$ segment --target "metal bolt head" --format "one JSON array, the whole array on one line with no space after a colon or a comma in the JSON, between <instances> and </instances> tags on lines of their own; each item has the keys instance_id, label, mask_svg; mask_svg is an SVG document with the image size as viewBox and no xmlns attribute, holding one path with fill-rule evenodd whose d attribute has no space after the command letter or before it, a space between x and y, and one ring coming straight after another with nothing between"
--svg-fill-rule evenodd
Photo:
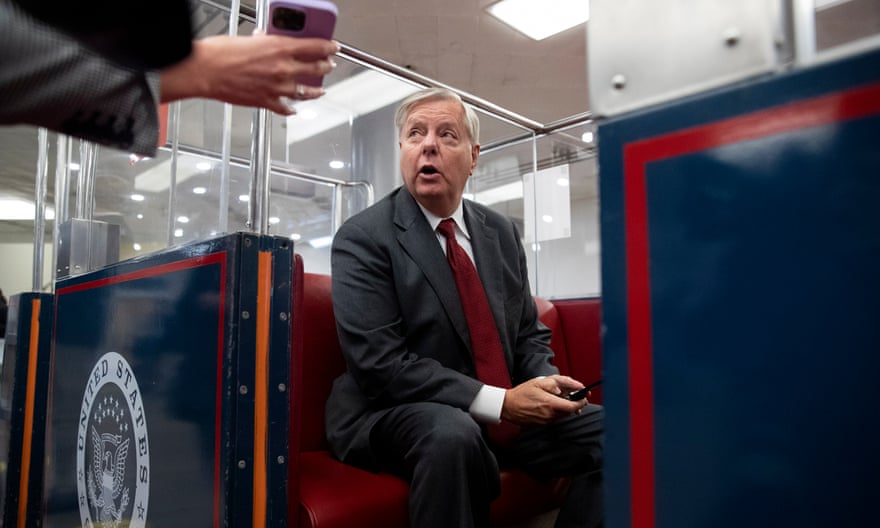
<instances>
[{"instance_id":1,"label":"metal bolt head","mask_svg":"<svg viewBox=\"0 0 880 528\"><path fill-rule=\"evenodd\" d=\"M247 394L248 392L248 387L245 385L241 385L239 388L239 393L243 395Z\"/></svg>"},{"instance_id":2,"label":"metal bolt head","mask_svg":"<svg viewBox=\"0 0 880 528\"><path fill-rule=\"evenodd\" d=\"M739 42L741 38L741 34L740 30L736 27L730 27L724 31L722 35L725 43L728 47L732 47L736 46Z\"/></svg>"},{"instance_id":3,"label":"metal bolt head","mask_svg":"<svg viewBox=\"0 0 880 528\"><path fill-rule=\"evenodd\" d=\"M278 456L277 459L277 463L280 464L284 464L285 462L285 457L283 456Z\"/></svg>"},{"instance_id":4,"label":"metal bolt head","mask_svg":"<svg viewBox=\"0 0 880 528\"><path fill-rule=\"evenodd\" d=\"M246 468L246 461L242 460L239 460L237 464L239 469L243 469Z\"/></svg>"},{"instance_id":5,"label":"metal bolt head","mask_svg":"<svg viewBox=\"0 0 880 528\"><path fill-rule=\"evenodd\" d=\"M288 315L286 312L282 312L279 314L280 320L285 321L287 321L288 317Z\"/></svg>"},{"instance_id":6,"label":"metal bolt head","mask_svg":"<svg viewBox=\"0 0 880 528\"><path fill-rule=\"evenodd\" d=\"M617 74L612 77L612 84L613 88L617 90L621 90L625 87L626 83L626 79L624 75L620 74Z\"/></svg>"},{"instance_id":7,"label":"metal bolt head","mask_svg":"<svg viewBox=\"0 0 880 528\"><path fill-rule=\"evenodd\" d=\"M284 393L282 392L286 392L287 388L285 383L279 383L278 386L278 391Z\"/></svg>"},{"instance_id":8,"label":"metal bolt head","mask_svg":"<svg viewBox=\"0 0 880 528\"><path fill-rule=\"evenodd\" d=\"M250 318L250 314L249 311L243 311L241 315L243 319L248 319Z\"/></svg>"}]
</instances>

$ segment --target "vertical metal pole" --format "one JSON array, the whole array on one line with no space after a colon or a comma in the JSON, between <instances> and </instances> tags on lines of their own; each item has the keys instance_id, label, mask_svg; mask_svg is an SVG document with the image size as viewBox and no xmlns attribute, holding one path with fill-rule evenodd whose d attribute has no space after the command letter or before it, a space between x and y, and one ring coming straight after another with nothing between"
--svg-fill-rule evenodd
<instances>
[{"instance_id":1,"label":"vertical metal pole","mask_svg":"<svg viewBox=\"0 0 880 528\"><path fill-rule=\"evenodd\" d=\"M34 230L32 291L37 292L42 291L42 284L44 253L45 213L45 201L47 186L48 164L48 131L44 128L38 128L38 158L35 185L35 207Z\"/></svg>"},{"instance_id":2,"label":"vertical metal pole","mask_svg":"<svg viewBox=\"0 0 880 528\"><path fill-rule=\"evenodd\" d=\"M77 270L80 273L92 270L94 260L92 252L94 244L93 239L94 234L92 221L94 217L95 203L95 180L97 145L87 141L80 141L80 170L79 174L82 190L82 196L78 195L78 209L81 208L79 218L88 220L85 243L87 250L83 269Z\"/></svg>"},{"instance_id":3,"label":"vertical metal pole","mask_svg":"<svg viewBox=\"0 0 880 528\"><path fill-rule=\"evenodd\" d=\"M169 247L173 245L174 239L175 211L176 188L177 176L177 167L179 152L180 101L170 104L169 111L169 134L171 137L172 150L171 155L169 188L167 229L166 246Z\"/></svg>"},{"instance_id":4,"label":"vertical metal pole","mask_svg":"<svg viewBox=\"0 0 880 528\"><path fill-rule=\"evenodd\" d=\"M230 170L231 131L232 125L232 105L224 102L223 111L223 118L221 164L221 176L219 192L219 206L218 231L224 233L229 231L228 224L229 202ZM238 33L240 10L240 0L233 0L230 9L228 35L235 37Z\"/></svg>"},{"instance_id":5,"label":"vertical metal pole","mask_svg":"<svg viewBox=\"0 0 880 528\"><path fill-rule=\"evenodd\" d=\"M268 208L270 189L269 181L271 170L271 132L269 111L264 108L254 110L253 127L251 177L248 224L250 230L262 235L268 234ZM267 10L267 0L257 0L256 5L256 22L258 30L265 31Z\"/></svg>"},{"instance_id":6,"label":"vertical metal pole","mask_svg":"<svg viewBox=\"0 0 880 528\"><path fill-rule=\"evenodd\" d=\"M60 237L60 227L62 223L68 220L69 194L69 175L70 148L71 142L70 137L59 134L56 141L57 145L54 195L55 217L53 227L53 265L51 275L51 282L53 286L57 278Z\"/></svg>"},{"instance_id":7,"label":"vertical metal pole","mask_svg":"<svg viewBox=\"0 0 880 528\"><path fill-rule=\"evenodd\" d=\"M794 53L795 64L801 66L810 64L815 60L816 50L815 11L815 5L813 0L791 0L792 4L791 8L794 37Z\"/></svg>"},{"instance_id":8,"label":"vertical metal pole","mask_svg":"<svg viewBox=\"0 0 880 528\"><path fill-rule=\"evenodd\" d=\"M533 218L532 224L535 230L534 235L535 246L534 257L535 260L532 269L534 269L534 287L535 295L540 295L540 252L540 242L538 234L538 195L537 197L538 165L537 134L532 130L532 182L533 188L532 192L534 197Z\"/></svg>"}]
</instances>

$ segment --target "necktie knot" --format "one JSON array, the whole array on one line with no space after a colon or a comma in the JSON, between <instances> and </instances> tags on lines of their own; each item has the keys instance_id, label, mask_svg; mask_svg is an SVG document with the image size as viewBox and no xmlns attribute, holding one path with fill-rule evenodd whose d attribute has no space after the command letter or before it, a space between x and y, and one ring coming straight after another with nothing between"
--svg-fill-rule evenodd
<instances>
[{"instance_id":1,"label":"necktie knot","mask_svg":"<svg viewBox=\"0 0 880 528\"><path fill-rule=\"evenodd\" d=\"M451 218L448 218L441 221L437 228L437 229L447 240L455 238L455 220Z\"/></svg>"}]
</instances>

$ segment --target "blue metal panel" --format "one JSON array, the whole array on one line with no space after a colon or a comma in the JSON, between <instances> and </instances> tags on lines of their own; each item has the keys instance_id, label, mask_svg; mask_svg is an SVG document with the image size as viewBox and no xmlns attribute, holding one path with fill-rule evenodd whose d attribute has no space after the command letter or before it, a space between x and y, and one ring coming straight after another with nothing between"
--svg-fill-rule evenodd
<instances>
[{"instance_id":1,"label":"blue metal panel","mask_svg":"<svg viewBox=\"0 0 880 528\"><path fill-rule=\"evenodd\" d=\"M255 507L266 507L270 526L279 526L278 511L286 511L286 493L279 494L265 482L254 483L254 354L257 338L256 313L259 253L266 253L274 264L261 279L277 308L289 312L291 244L286 240L242 233L176 248L59 282L57 286L56 338L51 396L46 522L50 526L73 526L104 518L130 520L130 526L251 526ZM289 328L285 322L269 325L267 361L279 383L289 383ZM263 439L274 444L266 452L273 462L285 459L288 419L287 395L268 393L270 433L283 435L283 441ZM254 505L255 488L269 494L267 500L284 506Z\"/></svg>"},{"instance_id":2,"label":"blue metal panel","mask_svg":"<svg viewBox=\"0 0 880 528\"><path fill-rule=\"evenodd\" d=\"M44 442L47 399L46 388L48 384L54 295L44 293L23 293L12 296L9 300L8 321L0 384L0 471L0 525L16 526L20 518L25 526L39 526L42 517Z\"/></svg>"},{"instance_id":3,"label":"blue metal panel","mask_svg":"<svg viewBox=\"0 0 880 528\"><path fill-rule=\"evenodd\" d=\"M880 524L875 476L880 470L880 386L875 379L880 370L880 154L880 53L874 52L840 62L758 81L615 119L599 126L602 216L605 401L607 413L606 459L607 525L614 528L783 526L860 527Z\"/></svg>"}]
</instances>

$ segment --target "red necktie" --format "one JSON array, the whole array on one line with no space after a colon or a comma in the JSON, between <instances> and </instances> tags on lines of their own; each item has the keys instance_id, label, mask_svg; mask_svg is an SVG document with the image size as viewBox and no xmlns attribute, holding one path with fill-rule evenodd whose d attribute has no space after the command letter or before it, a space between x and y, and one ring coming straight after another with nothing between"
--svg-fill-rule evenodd
<instances>
[{"instance_id":1,"label":"red necktie","mask_svg":"<svg viewBox=\"0 0 880 528\"><path fill-rule=\"evenodd\" d=\"M469 256L457 242L455 235L455 222L452 218L441 221L437 229L446 239L447 259L454 275L470 335L473 355L478 379L486 384L507 389L511 388L511 380L504 356L499 335L485 291L477 271ZM498 424L490 424L488 428L489 438L501 445L509 444L520 430L516 425L505 422Z\"/></svg>"}]
</instances>

